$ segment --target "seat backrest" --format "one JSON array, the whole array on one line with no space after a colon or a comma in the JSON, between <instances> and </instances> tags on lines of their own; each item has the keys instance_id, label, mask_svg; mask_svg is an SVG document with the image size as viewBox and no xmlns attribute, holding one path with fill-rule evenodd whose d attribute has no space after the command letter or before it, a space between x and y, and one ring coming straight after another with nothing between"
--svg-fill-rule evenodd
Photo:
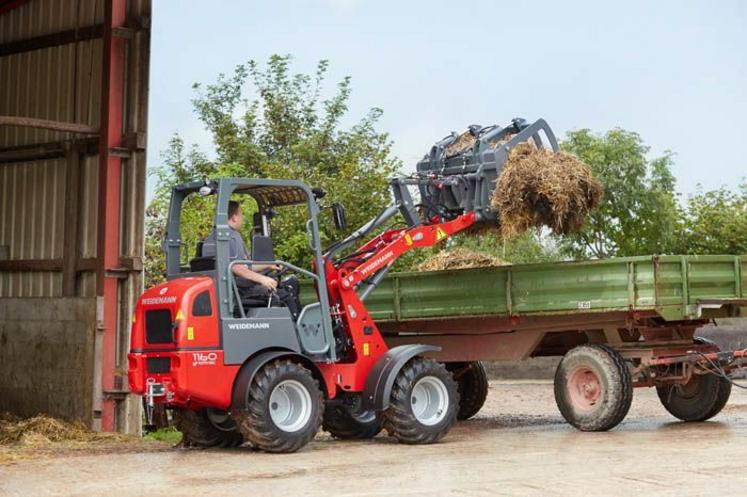
<instances>
[{"instance_id":1,"label":"seat backrest","mask_svg":"<svg viewBox=\"0 0 747 497\"><path fill-rule=\"evenodd\" d=\"M273 243L271 237L260 235L255 235L252 237L251 250L251 261L266 262L274 261L275 257Z\"/></svg>"},{"instance_id":2,"label":"seat backrest","mask_svg":"<svg viewBox=\"0 0 747 497\"><path fill-rule=\"evenodd\" d=\"M190 270L194 272L199 271L208 271L215 270L215 265L216 261L214 256L208 256L206 257L196 257L190 260Z\"/></svg>"}]
</instances>

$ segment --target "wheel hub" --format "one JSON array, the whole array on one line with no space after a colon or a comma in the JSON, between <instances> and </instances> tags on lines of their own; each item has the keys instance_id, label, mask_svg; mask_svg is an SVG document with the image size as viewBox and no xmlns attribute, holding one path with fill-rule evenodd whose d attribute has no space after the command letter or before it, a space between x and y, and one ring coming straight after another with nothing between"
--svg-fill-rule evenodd
<instances>
[{"instance_id":1,"label":"wheel hub","mask_svg":"<svg viewBox=\"0 0 747 497\"><path fill-rule=\"evenodd\" d=\"M441 380L433 376L427 376L420 379L413 387L410 400L412 412L418 421L425 425L431 426L436 424L443 420L447 414L449 401L448 390Z\"/></svg>"},{"instance_id":2,"label":"wheel hub","mask_svg":"<svg viewBox=\"0 0 747 497\"><path fill-rule=\"evenodd\" d=\"M585 367L581 367L574 370L570 375L568 381L568 389L571 402L574 408L583 411L588 411L593 410L601 399L603 388L599 377L592 369Z\"/></svg>"},{"instance_id":3,"label":"wheel hub","mask_svg":"<svg viewBox=\"0 0 747 497\"><path fill-rule=\"evenodd\" d=\"M270 395L269 404L270 415L273 422L278 428L286 432L296 432L303 428L311 418L312 402L310 393L301 383L295 380L284 380L275 387Z\"/></svg>"}]
</instances>

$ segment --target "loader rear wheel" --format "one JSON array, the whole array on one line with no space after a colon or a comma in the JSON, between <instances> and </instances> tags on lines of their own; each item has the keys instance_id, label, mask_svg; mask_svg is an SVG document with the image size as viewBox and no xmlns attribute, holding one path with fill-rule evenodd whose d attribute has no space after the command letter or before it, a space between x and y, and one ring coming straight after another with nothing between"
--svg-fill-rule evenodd
<instances>
[{"instance_id":1,"label":"loader rear wheel","mask_svg":"<svg viewBox=\"0 0 747 497\"><path fill-rule=\"evenodd\" d=\"M328 432L334 437L340 439L368 439L373 438L383 429L381 417L371 412L366 418L354 417L345 407L339 406L327 406L324 414L323 423L323 429Z\"/></svg>"},{"instance_id":2,"label":"loader rear wheel","mask_svg":"<svg viewBox=\"0 0 747 497\"><path fill-rule=\"evenodd\" d=\"M415 358L404 365L397 376L392 389L389 408L384 412L384 427L390 435L407 444L424 444L433 443L444 437L455 423L459 404L458 387L452 376L441 363L428 359Z\"/></svg>"},{"instance_id":3,"label":"loader rear wheel","mask_svg":"<svg viewBox=\"0 0 747 497\"><path fill-rule=\"evenodd\" d=\"M710 374L704 375L693 375L688 383L681 385L665 385L657 387L657 393L662 404L668 412L680 420L688 422L698 422L705 421L717 415L724 407L728 401L731 393L732 385L726 378ZM694 338L695 344L706 344L715 346L714 342L701 337Z\"/></svg>"},{"instance_id":4,"label":"loader rear wheel","mask_svg":"<svg viewBox=\"0 0 747 497\"><path fill-rule=\"evenodd\" d=\"M620 354L606 345L582 345L571 350L563 358L557 369L554 382L555 399L561 414L570 424L582 431L607 431L620 423L629 411L632 401L632 383L629 370Z\"/></svg>"},{"instance_id":5,"label":"loader rear wheel","mask_svg":"<svg viewBox=\"0 0 747 497\"><path fill-rule=\"evenodd\" d=\"M237 430L235 423L225 411L210 409L203 409L195 410L182 408L175 410L174 414L176 427L182 434L181 444L185 447L197 447L201 448L220 447L235 447L241 445L244 441L243 437Z\"/></svg>"},{"instance_id":6,"label":"loader rear wheel","mask_svg":"<svg viewBox=\"0 0 747 497\"><path fill-rule=\"evenodd\" d=\"M478 413L483 406L487 398L489 385L487 373L484 364L478 360L474 362L458 363L447 363L446 368L451 372L458 386L459 398L459 408L457 416L457 420L465 420L469 419Z\"/></svg>"},{"instance_id":7,"label":"loader rear wheel","mask_svg":"<svg viewBox=\"0 0 747 497\"><path fill-rule=\"evenodd\" d=\"M299 364L286 359L281 359L263 366L255 375L250 386L246 408L232 413L244 438L260 450L283 453L295 452L311 441L321 426L324 407L324 401L317 381L309 370Z\"/></svg>"}]
</instances>

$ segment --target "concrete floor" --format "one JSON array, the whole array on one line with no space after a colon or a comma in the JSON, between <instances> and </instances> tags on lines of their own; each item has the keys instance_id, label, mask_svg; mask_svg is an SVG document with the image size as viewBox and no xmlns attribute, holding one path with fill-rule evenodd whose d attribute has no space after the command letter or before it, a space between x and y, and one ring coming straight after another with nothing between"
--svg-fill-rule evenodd
<instances>
[{"instance_id":1,"label":"concrete floor","mask_svg":"<svg viewBox=\"0 0 747 497\"><path fill-rule=\"evenodd\" d=\"M324 496L339 495L393 496L474 495L605 495L744 495L747 481L743 443L747 434L747 391L735 388L729 406L711 422L692 424L677 422L662 409L653 390L637 390L629 417L616 429L606 433L580 433L564 423L555 406L550 382L508 381L491 383L491 393L487 405L475 419L459 424L441 443L429 446L403 446L384 436L366 442L340 442L321 434L303 452L287 455L270 455L245 449L204 451L177 449L155 452L150 451L50 457L0 467L0 496L91 495L131 496L224 495Z\"/></svg>"}]
</instances>

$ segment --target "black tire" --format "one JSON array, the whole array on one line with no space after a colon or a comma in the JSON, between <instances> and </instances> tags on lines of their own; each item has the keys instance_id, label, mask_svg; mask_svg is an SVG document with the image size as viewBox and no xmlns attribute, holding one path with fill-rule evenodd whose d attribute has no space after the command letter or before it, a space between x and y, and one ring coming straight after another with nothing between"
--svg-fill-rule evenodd
<instances>
[{"instance_id":1,"label":"black tire","mask_svg":"<svg viewBox=\"0 0 747 497\"><path fill-rule=\"evenodd\" d=\"M633 388L629 370L621 355L607 345L581 345L569 351L563 358L556 371L554 385L556 403L563 417L572 425L582 431L606 431L618 425L627 414L631 406ZM594 379L591 384L574 381L577 376ZM594 385L588 390L582 391L581 385Z\"/></svg>"},{"instance_id":2,"label":"black tire","mask_svg":"<svg viewBox=\"0 0 747 497\"><path fill-rule=\"evenodd\" d=\"M218 426L212 422L206 409L195 410L184 408L174 410L175 427L182 433L182 439L180 444L185 447L203 448L220 447L234 447L242 445L244 440L241 434L236 429L234 424L234 430L228 429L228 425Z\"/></svg>"},{"instance_id":3,"label":"black tire","mask_svg":"<svg viewBox=\"0 0 747 497\"><path fill-rule=\"evenodd\" d=\"M342 406L328 406L325 410L323 421L323 429L331 434L334 438L351 440L356 439L368 439L373 438L380 433L383 428L383 424L380 416L372 414L365 420L358 419L350 414L346 408Z\"/></svg>"},{"instance_id":4,"label":"black tire","mask_svg":"<svg viewBox=\"0 0 747 497\"><path fill-rule=\"evenodd\" d=\"M263 366L255 375L250 386L245 410L238 410L232 413L243 436L257 448L266 452L285 453L294 452L302 448L312 440L321 426L324 407L324 401L318 382L306 367L287 359L280 359ZM278 405L271 405L271 399L275 390L296 392L289 396L298 395L298 401L305 406L300 410L308 413L301 416L299 427L287 425L285 429L274 421L272 411L278 409ZM289 412L292 420L294 410L292 408Z\"/></svg>"},{"instance_id":5,"label":"black tire","mask_svg":"<svg viewBox=\"0 0 747 497\"><path fill-rule=\"evenodd\" d=\"M458 387L452 376L441 363L428 359L415 358L404 365L398 374L394 383L390 399L390 405L384 414L384 427L391 436L406 444L427 444L436 442L444 437L455 423L459 404ZM420 391L424 389L433 389L433 399L438 398L443 407L434 411L432 416L429 411L420 413L420 419L412 408L417 405L417 397L413 395L416 388ZM420 421L427 416L433 420L432 424ZM427 407L435 405L430 402L422 405Z\"/></svg>"},{"instance_id":6,"label":"black tire","mask_svg":"<svg viewBox=\"0 0 747 497\"><path fill-rule=\"evenodd\" d=\"M446 367L453 375L458 387L459 397L459 409L457 415L457 420L465 420L469 419L478 413L485 403L488 393L489 385L487 373L484 364L478 360L474 362L460 363L447 363Z\"/></svg>"},{"instance_id":7,"label":"black tire","mask_svg":"<svg viewBox=\"0 0 747 497\"><path fill-rule=\"evenodd\" d=\"M705 421L717 415L725 406L731 394L732 384L725 378L711 374L693 375L688 383L684 385L665 385L657 387L657 393L662 404L668 412L678 419L688 422L700 422ZM717 346L711 341L701 337L697 337L693 340L698 344L707 344Z\"/></svg>"}]
</instances>

